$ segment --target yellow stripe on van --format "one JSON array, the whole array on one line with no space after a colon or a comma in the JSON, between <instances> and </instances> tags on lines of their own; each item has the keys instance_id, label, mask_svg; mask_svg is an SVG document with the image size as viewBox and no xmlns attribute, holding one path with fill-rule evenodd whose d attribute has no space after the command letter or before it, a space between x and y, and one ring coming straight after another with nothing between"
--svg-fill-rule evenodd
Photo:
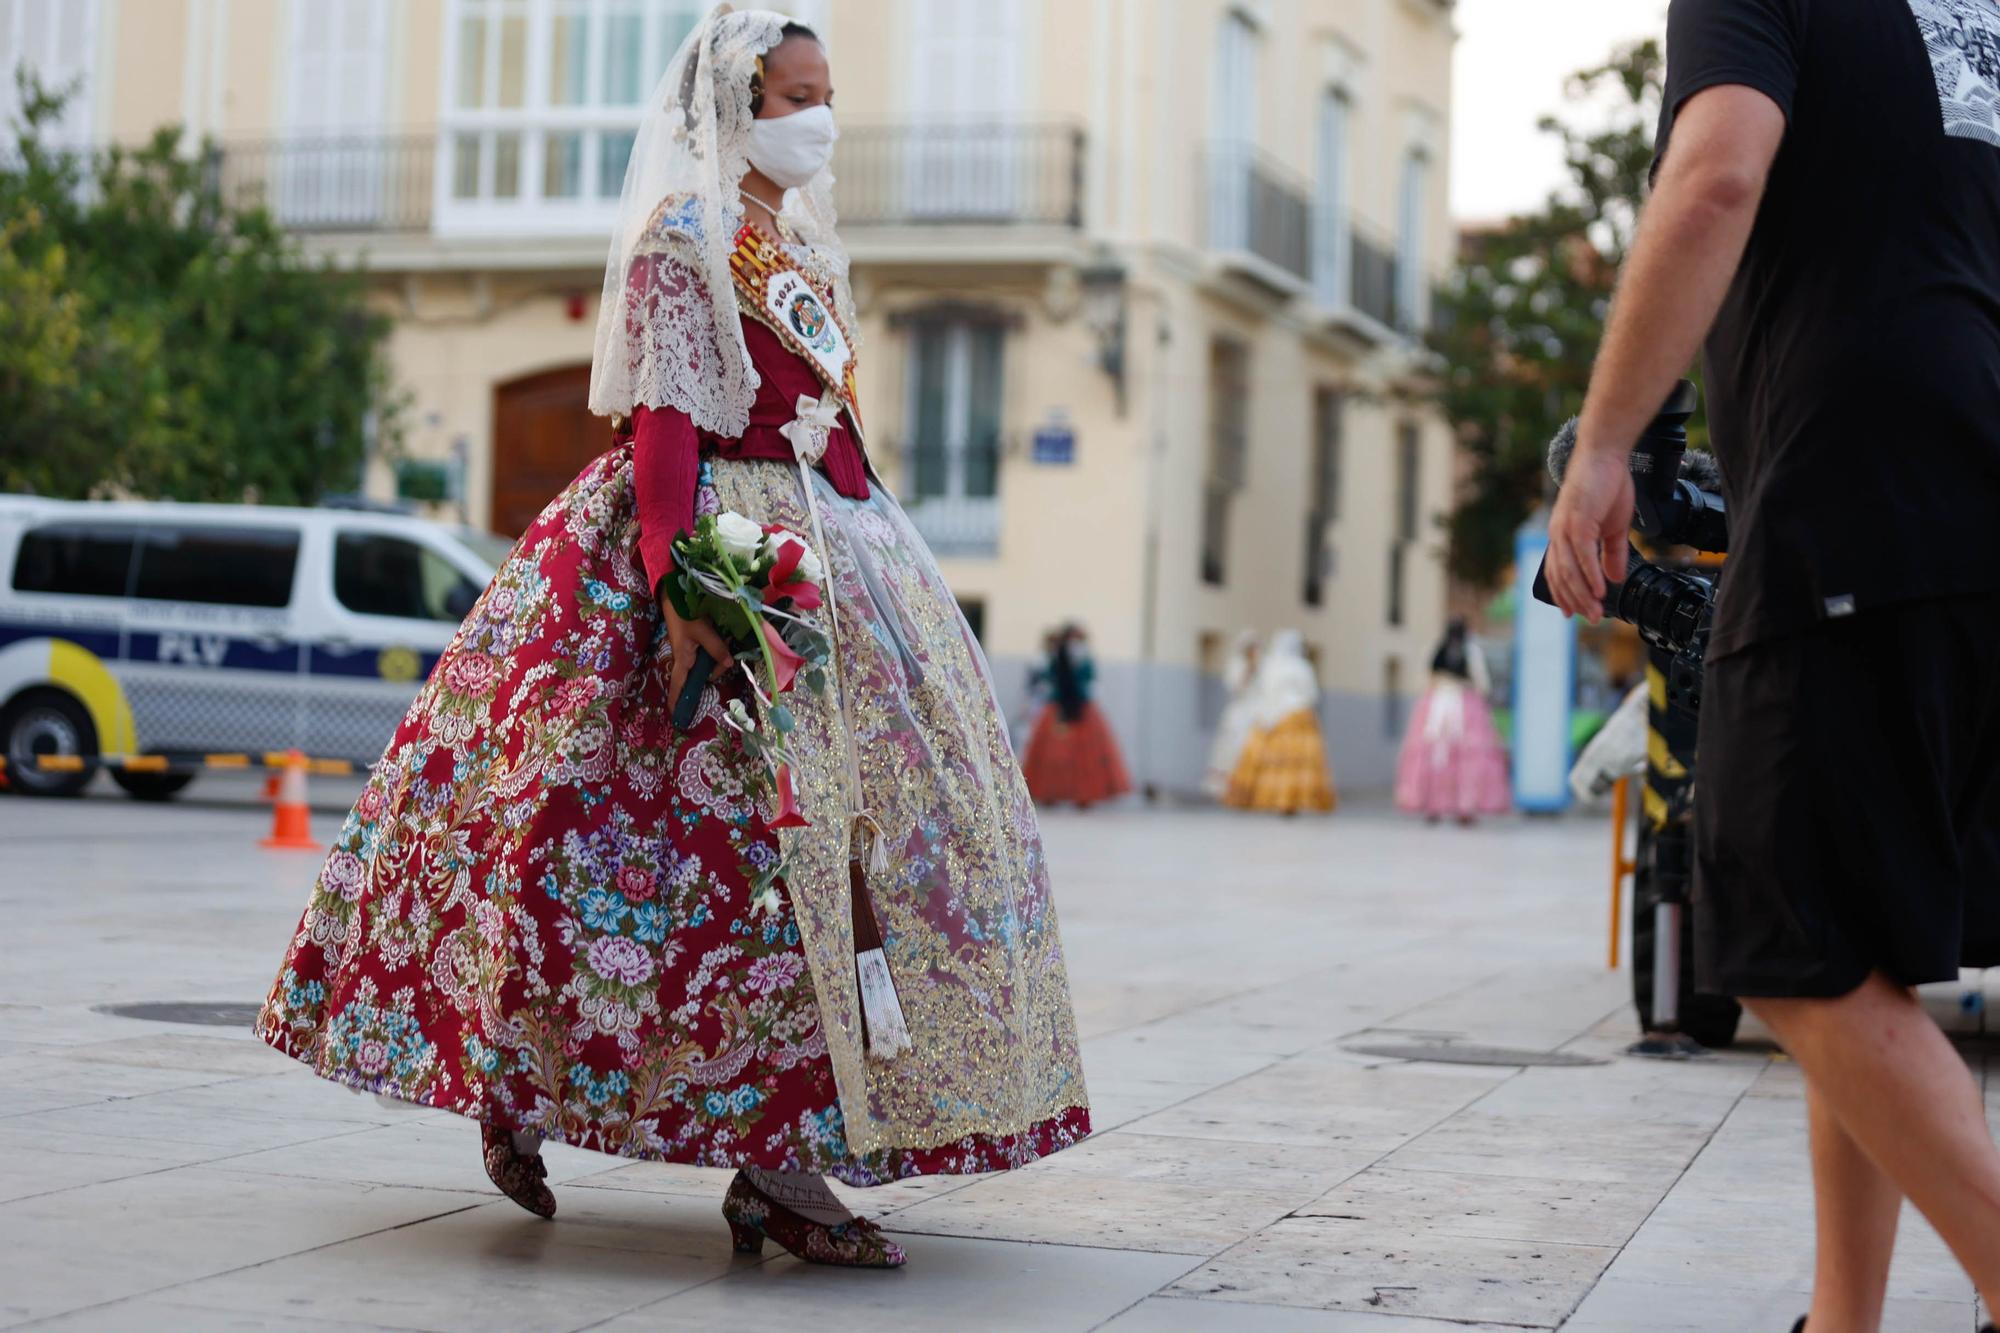
<instances>
[{"instance_id":1,"label":"yellow stripe on van","mask_svg":"<svg viewBox=\"0 0 2000 1333\"><path fill-rule=\"evenodd\" d=\"M89 713L97 733L98 751L105 754L130 754L139 749L133 717L121 687L98 657L75 643L53 638L50 651L49 678L78 697Z\"/></svg>"}]
</instances>

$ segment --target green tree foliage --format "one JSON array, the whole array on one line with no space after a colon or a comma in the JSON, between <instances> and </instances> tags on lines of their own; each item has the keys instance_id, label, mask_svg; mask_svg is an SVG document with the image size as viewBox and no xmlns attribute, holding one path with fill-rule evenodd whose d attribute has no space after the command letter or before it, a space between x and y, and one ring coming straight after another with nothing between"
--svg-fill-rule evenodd
<instances>
[{"instance_id":1,"label":"green tree foliage","mask_svg":"<svg viewBox=\"0 0 2000 1333\"><path fill-rule=\"evenodd\" d=\"M1620 49L1606 65L1574 75L1569 91L1576 108L1564 119L1544 118L1540 128L1561 138L1570 179L1540 210L1468 239L1460 264L1445 294L1446 316L1432 345L1447 364L1439 398L1474 466L1450 520L1450 564L1455 577L1481 588L1497 582L1512 560L1514 532L1550 490L1544 464L1547 444L1563 422L1580 410L1617 275L1629 251L1648 180L1664 75L1664 58L1658 42L1648 41Z\"/></svg>"},{"instance_id":2,"label":"green tree foliage","mask_svg":"<svg viewBox=\"0 0 2000 1333\"><path fill-rule=\"evenodd\" d=\"M24 81L24 113L11 141L0 140L0 359L0 489L74 498L117 493L186 500L312 503L325 492L354 488L371 429L385 448L394 443L398 414L383 353L390 322L368 308L360 275L311 261L262 207L239 207L223 196L213 150L187 154L177 129L162 129L144 146L78 154L58 150L44 139L61 100Z\"/></svg>"}]
</instances>

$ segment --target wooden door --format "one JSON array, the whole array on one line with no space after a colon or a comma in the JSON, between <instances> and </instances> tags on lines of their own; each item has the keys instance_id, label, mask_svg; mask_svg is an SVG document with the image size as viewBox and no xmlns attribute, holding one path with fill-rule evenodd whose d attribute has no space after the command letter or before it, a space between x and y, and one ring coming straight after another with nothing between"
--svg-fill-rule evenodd
<instances>
[{"instance_id":1,"label":"wooden door","mask_svg":"<svg viewBox=\"0 0 2000 1333\"><path fill-rule=\"evenodd\" d=\"M591 460L611 446L609 421L590 413L587 406L590 371L588 364L531 375L499 385L495 392L494 471L491 530L511 537L520 535L549 503Z\"/></svg>"}]
</instances>

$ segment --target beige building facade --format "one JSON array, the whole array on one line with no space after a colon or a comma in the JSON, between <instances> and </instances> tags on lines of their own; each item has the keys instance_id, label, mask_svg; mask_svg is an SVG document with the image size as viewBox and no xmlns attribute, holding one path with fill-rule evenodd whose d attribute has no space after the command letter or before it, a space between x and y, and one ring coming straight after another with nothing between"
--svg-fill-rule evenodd
<instances>
[{"instance_id":1,"label":"beige building facade","mask_svg":"<svg viewBox=\"0 0 2000 1333\"><path fill-rule=\"evenodd\" d=\"M1004 703L1018 713L1044 630L1072 618L1091 630L1104 703L1142 780L1168 793L1194 790L1220 701L1221 656L1238 630L1302 629L1319 663L1334 766L1346 786L1386 781L1406 700L1421 688L1446 605L1440 515L1453 487L1451 432L1422 398L1428 363L1416 344L1452 248L1445 192L1453 35L1449 0L811 0L795 10L828 40L843 131L834 167L862 322L862 400L875 462L926 533L993 659ZM703 6L696 0L0 0L0 67L24 61L79 88L62 130L79 143L137 139L170 122L215 142L227 186L266 202L316 250L365 267L396 323L392 363L407 395L405 462L373 464L364 487L384 499L425 465L442 466L469 521L513 532L607 440L582 406L609 227L640 105Z\"/></svg>"}]
</instances>

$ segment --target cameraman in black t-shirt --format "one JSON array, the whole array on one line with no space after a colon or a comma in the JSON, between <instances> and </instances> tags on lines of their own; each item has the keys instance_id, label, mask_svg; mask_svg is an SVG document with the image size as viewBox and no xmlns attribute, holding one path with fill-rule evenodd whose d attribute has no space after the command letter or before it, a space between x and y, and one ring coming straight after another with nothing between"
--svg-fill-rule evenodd
<instances>
[{"instance_id":1,"label":"cameraman in black t-shirt","mask_svg":"<svg viewBox=\"0 0 2000 1333\"><path fill-rule=\"evenodd\" d=\"M1609 578L1622 579L1634 497L1627 452L1705 338L1711 432L1725 473L1732 541L1711 646L1700 727L1694 939L1698 985L1746 1000L1807 1075L1820 1246L1809 1333L1878 1328L1901 1199L1910 1197L1949 1243L1992 1310L2000 1309L2000 1163L1974 1082L1911 988L2000 960L2000 570L1991 534L2000 515L2000 0L1674 0L1655 188L1619 290L1550 532L1550 584L1564 610L1598 618Z\"/></svg>"}]
</instances>

